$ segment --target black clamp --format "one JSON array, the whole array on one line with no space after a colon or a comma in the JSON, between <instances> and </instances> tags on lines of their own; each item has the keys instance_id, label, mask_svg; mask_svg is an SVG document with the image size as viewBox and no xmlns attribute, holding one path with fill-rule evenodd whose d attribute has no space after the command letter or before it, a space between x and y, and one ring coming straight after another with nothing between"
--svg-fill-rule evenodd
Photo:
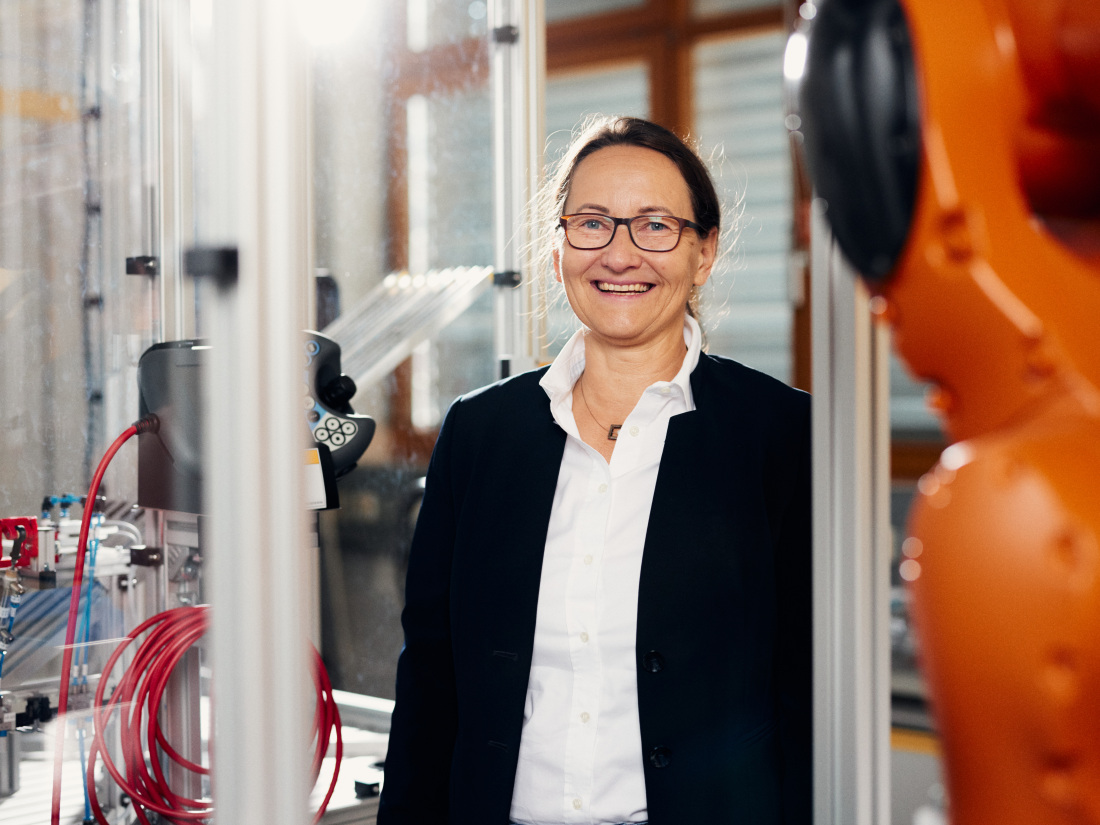
<instances>
[{"instance_id":1,"label":"black clamp","mask_svg":"<svg viewBox=\"0 0 1100 825\"><path fill-rule=\"evenodd\" d=\"M143 255L143 256L126 257L126 267L125 271L127 275L142 275L157 276L159 269L159 259L155 256Z\"/></svg>"},{"instance_id":2,"label":"black clamp","mask_svg":"<svg viewBox=\"0 0 1100 825\"><path fill-rule=\"evenodd\" d=\"M196 247L185 252L184 259L185 272L196 277L212 277L219 287L225 287L236 283L238 272L238 249L234 247Z\"/></svg>"},{"instance_id":3,"label":"black clamp","mask_svg":"<svg viewBox=\"0 0 1100 825\"><path fill-rule=\"evenodd\" d=\"M518 287L522 280L521 272L514 270L498 271L493 272L493 282L494 286L507 287Z\"/></svg>"},{"instance_id":4,"label":"black clamp","mask_svg":"<svg viewBox=\"0 0 1100 825\"><path fill-rule=\"evenodd\" d=\"M163 553L161 548L155 547L149 547L142 545L136 545L130 548L130 564L138 566L151 567L160 566L163 562Z\"/></svg>"},{"instance_id":5,"label":"black clamp","mask_svg":"<svg viewBox=\"0 0 1100 825\"><path fill-rule=\"evenodd\" d=\"M518 42L519 38L519 30L517 26L511 25L506 25L491 29L491 37L493 42L504 44L514 44Z\"/></svg>"}]
</instances>

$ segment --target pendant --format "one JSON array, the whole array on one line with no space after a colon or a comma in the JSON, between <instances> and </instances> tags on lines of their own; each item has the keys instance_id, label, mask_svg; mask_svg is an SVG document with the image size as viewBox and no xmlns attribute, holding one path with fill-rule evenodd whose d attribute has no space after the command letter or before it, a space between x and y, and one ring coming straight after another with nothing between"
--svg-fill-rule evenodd
<instances>
[{"instance_id":1,"label":"pendant","mask_svg":"<svg viewBox=\"0 0 1100 825\"><path fill-rule=\"evenodd\" d=\"M607 436L608 440L615 441L617 440L617 431L623 426L620 424L610 425Z\"/></svg>"}]
</instances>

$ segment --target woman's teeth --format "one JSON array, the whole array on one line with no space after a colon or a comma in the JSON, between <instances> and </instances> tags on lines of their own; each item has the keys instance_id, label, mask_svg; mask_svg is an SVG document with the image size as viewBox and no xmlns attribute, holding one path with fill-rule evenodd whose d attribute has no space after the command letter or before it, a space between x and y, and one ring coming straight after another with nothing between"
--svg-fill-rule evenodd
<instances>
[{"instance_id":1,"label":"woman's teeth","mask_svg":"<svg viewBox=\"0 0 1100 825\"><path fill-rule=\"evenodd\" d=\"M639 293L648 291L652 288L652 284L639 283L621 284L602 282L596 282L597 288L603 292L628 293Z\"/></svg>"}]
</instances>

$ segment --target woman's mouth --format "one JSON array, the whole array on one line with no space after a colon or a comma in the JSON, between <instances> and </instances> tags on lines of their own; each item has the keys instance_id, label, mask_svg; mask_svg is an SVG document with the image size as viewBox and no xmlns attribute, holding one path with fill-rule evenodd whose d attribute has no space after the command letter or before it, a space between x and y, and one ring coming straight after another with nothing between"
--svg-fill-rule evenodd
<instances>
[{"instance_id":1,"label":"woman's mouth","mask_svg":"<svg viewBox=\"0 0 1100 825\"><path fill-rule=\"evenodd\" d=\"M624 294L633 293L643 293L649 291L654 285L646 283L616 283L597 281L594 283L600 292L611 293Z\"/></svg>"}]
</instances>

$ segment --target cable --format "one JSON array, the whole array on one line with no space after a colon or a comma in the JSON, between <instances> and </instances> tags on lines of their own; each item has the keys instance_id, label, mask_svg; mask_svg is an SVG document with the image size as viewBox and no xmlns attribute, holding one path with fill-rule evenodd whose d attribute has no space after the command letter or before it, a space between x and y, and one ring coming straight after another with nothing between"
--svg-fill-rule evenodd
<instances>
[{"instance_id":1,"label":"cable","mask_svg":"<svg viewBox=\"0 0 1100 825\"><path fill-rule=\"evenodd\" d=\"M79 691L87 692L89 647L91 639L91 613L94 590L97 553L99 547L98 528L103 522L102 514L93 514L91 531L90 548L87 554L89 567L84 605L83 620L79 634L80 638L76 671L72 676L72 682ZM86 777L85 732L87 714L82 714L78 721L79 756L82 768L81 775ZM89 789L85 778L83 789L85 805L85 819L91 819Z\"/></svg>"},{"instance_id":2,"label":"cable","mask_svg":"<svg viewBox=\"0 0 1100 825\"><path fill-rule=\"evenodd\" d=\"M112 654L102 672L93 702L94 733L84 777L88 804L98 823L109 825L95 794L95 760L100 754L110 775L135 804L133 811L142 825L151 825L142 807L177 821L196 821L211 818L213 811L210 801L186 798L169 789L158 752L190 772L208 776L210 770L183 757L170 744L159 727L158 710L171 673L188 650L201 638L208 626L208 607L181 607L154 616L137 627ZM124 431L106 451L91 481L78 540L62 663L54 767L51 825L60 824L60 798L65 730L64 719L68 706L75 632L91 521L98 490L107 466L124 443L135 434L158 431L159 420L150 414ZM313 648L312 676L317 694L311 737L314 743L313 780L316 784L328 745L335 734L335 769L324 799L313 820L318 824L335 790L343 749L340 718L332 687L319 653ZM146 632L150 632L106 704L103 700L110 673L129 643ZM103 737L112 713L118 710L121 727L122 755L127 769L126 776L110 758Z\"/></svg>"},{"instance_id":3,"label":"cable","mask_svg":"<svg viewBox=\"0 0 1100 825\"><path fill-rule=\"evenodd\" d=\"M104 454L92 478L86 505L83 513L76 554L65 641L62 653L62 661L58 708L59 715L55 745L51 817L51 825L60 825L60 799L65 731L64 717L68 708L70 674L73 648L83 575L84 558L91 519L98 490L107 467L114 456L127 440L140 432L155 432L160 424L155 416L150 415L136 422L119 435Z\"/></svg>"},{"instance_id":4,"label":"cable","mask_svg":"<svg viewBox=\"0 0 1100 825\"><path fill-rule=\"evenodd\" d=\"M209 626L209 606L175 608L152 617L137 627L113 652L103 670L94 701L95 726L86 772L92 812L98 822L108 825L96 795L94 779L95 762L98 757L119 788L131 798L138 820L148 825L147 810L173 821L189 822L209 819L215 814L211 800L191 798L172 791L164 772L161 755L194 775L209 776L209 769L182 756L171 746L160 727L158 714L171 674L187 652L202 638ZM335 734L335 771L314 821L318 822L326 809L336 785L343 749L339 714L330 683L319 654L314 648L311 671L317 695L311 738L314 744L312 775L315 784L330 742ZM106 692L109 675L129 644L147 632L131 663L108 699ZM103 734L116 711L118 717L122 764L117 764L108 753Z\"/></svg>"}]
</instances>

